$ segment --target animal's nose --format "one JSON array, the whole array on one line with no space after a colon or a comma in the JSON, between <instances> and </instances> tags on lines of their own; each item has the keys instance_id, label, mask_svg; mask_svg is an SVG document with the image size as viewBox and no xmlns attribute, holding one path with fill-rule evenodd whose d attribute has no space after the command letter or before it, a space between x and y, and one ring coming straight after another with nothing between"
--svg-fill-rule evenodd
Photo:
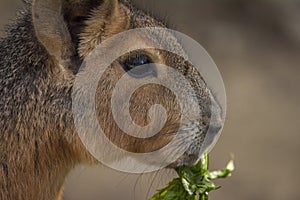
<instances>
[{"instance_id":1,"label":"animal's nose","mask_svg":"<svg viewBox=\"0 0 300 200\"><path fill-rule=\"evenodd\" d=\"M222 122L218 122L213 125L210 125L210 129L209 127L211 133L214 134L218 134L221 130L223 127L223 123Z\"/></svg>"},{"instance_id":2,"label":"animal's nose","mask_svg":"<svg viewBox=\"0 0 300 200\"><path fill-rule=\"evenodd\" d=\"M221 106L213 95L211 95L211 117L210 128L212 132L217 134L223 127L224 123L223 111L222 106Z\"/></svg>"},{"instance_id":3,"label":"animal's nose","mask_svg":"<svg viewBox=\"0 0 300 200\"><path fill-rule=\"evenodd\" d=\"M210 123L205 139L204 143L202 147L202 152L207 151L205 152L209 152L213 148L217 141L219 137L224 124L224 119L222 106L219 104L213 95L211 95L211 119Z\"/></svg>"}]
</instances>

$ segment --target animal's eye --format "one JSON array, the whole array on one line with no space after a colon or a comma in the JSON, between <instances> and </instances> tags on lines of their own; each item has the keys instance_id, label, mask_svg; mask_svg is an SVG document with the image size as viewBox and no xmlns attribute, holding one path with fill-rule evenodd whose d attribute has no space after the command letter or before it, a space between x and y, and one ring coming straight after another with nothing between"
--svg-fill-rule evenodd
<instances>
[{"instance_id":1,"label":"animal's eye","mask_svg":"<svg viewBox=\"0 0 300 200\"><path fill-rule=\"evenodd\" d=\"M145 54L134 54L136 55L131 55L124 60L121 64L126 72L131 76L137 78L143 78L149 76L156 76L156 71L153 67L145 66L144 65L153 63L152 59L147 55Z\"/></svg>"}]
</instances>

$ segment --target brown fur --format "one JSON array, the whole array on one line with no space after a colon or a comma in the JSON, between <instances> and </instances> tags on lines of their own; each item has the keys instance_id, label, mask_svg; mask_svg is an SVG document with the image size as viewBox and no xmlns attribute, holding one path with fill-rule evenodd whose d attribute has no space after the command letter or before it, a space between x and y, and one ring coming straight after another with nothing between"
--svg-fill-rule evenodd
<instances>
[{"instance_id":1,"label":"brown fur","mask_svg":"<svg viewBox=\"0 0 300 200\"><path fill-rule=\"evenodd\" d=\"M164 27L162 23L134 8L126 1L119 2L114 0L99 1L95 0L36 0L28 3L25 10L13 25L7 30L8 36L0 40L0 90L1 94L0 109L0 200L47 200L60 199L65 178L76 165L82 163L97 163L85 148L78 137L73 123L71 94L75 76L82 61L94 48L104 40L118 33L132 28L157 26ZM110 107L111 93L114 85L125 72L116 61L105 73L105 78L100 79L97 98L98 119L108 137L119 146L129 151L136 152L148 152L160 148L169 142L178 128L180 116L180 108L173 93L167 89L157 85L150 85L140 88L132 97L130 111L135 122L140 125L146 125L150 122L147 113L152 104L162 104L168 111L167 124L160 134L142 142L123 133L118 128L114 122ZM166 52L161 52L161 57L156 57L149 51L149 55L158 62L175 67L186 76L197 92L203 118L199 119L201 128L205 132L209 123L210 113L209 109L210 103L209 93L201 76L184 60ZM189 164L184 162L180 164Z\"/></svg>"}]
</instances>

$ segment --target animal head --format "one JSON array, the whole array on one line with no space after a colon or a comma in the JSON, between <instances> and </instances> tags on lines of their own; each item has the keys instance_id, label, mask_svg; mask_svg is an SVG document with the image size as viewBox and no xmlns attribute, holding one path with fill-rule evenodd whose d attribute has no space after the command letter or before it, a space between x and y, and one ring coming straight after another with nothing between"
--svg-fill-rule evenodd
<instances>
[{"instance_id":1,"label":"animal head","mask_svg":"<svg viewBox=\"0 0 300 200\"><path fill-rule=\"evenodd\" d=\"M140 153L152 152L162 148L170 142L179 131L182 136L182 141L177 147L185 146L186 152L170 166L193 165L200 157L200 151L209 127L213 109L219 118L222 112L201 74L187 61L182 57L168 51L152 48L154 49L141 49L133 51L121 56L106 69L99 81L95 97L96 103L97 119L105 134L110 141L119 147L129 152ZM138 28L165 27L164 23L135 8L128 1L106 0L33 0L32 5L32 15L35 34L50 56L50 60L57 73L62 74L63 79L73 81L80 72L80 66L96 47L112 37L122 32ZM112 98L115 87L121 78L126 74L133 80L137 81L151 77L169 78L170 74L167 70L157 70L153 67L138 68L145 64L159 64L170 66L181 74L194 90L192 94L179 79L173 79L174 88L180 89L182 98L192 96L193 98L187 100L187 110L194 112L194 105L199 107L195 117L188 118L182 123L182 116L187 114L182 112L182 106L174 92L168 88L158 84L146 84L134 91L129 101L129 115L134 123L142 128L150 124L153 119L148 115L153 105L160 105L164 107L167 116L159 133L145 139L132 136L122 130L116 122L112 107ZM133 45L144 44L151 42L159 44L163 43L177 49L184 51L182 46L171 33L160 40L156 38L146 37L147 32L126 42ZM122 97L131 92L130 83L119 92L114 102L120 105L124 104ZM214 124L213 130L214 134L220 130L222 126L221 122ZM121 45L116 42L115 46Z\"/></svg>"}]
</instances>

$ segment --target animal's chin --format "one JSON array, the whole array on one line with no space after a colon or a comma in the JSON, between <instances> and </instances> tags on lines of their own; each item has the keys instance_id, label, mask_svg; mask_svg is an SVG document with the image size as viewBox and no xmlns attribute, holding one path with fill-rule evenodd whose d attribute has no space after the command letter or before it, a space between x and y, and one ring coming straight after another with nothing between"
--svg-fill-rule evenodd
<instances>
[{"instance_id":1,"label":"animal's chin","mask_svg":"<svg viewBox=\"0 0 300 200\"><path fill-rule=\"evenodd\" d=\"M167 167L170 168L176 168L182 166L193 166L198 163L201 157L201 155L197 153L195 153L191 154L186 152L187 153L185 153L178 159Z\"/></svg>"},{"instance_id":2,"label":"animal's chin","mask_svg":"<svg viewBox=\"0 0 300 200\"><path fill-rule=\"evenodd\" d=\"M197 164L200 160L204 152L203 151L209 152L216 142L218 134L222 129L222 121L218 122L220 123L215 123L211 125L210 126L208 130L210 130L209 131L205 133L206 138L206 142L204 144L204 141L200 142L201 141L201 137L196 137L196 143L192 144L185 153L181 156L174 162L167 167L172 168L176 168L182 166L192 166ZM200 145L196 145L200 143L202 144Z\"/></svg>"},{"instance_id":3,"label":"animal's chin","mask_svg":"<svg viewBox=\"0 0 300 200\"><path fill-rule=\"evenodd\" d=\"M204 138L203 138L206 134L207 133L200 132L196 123L192 123L192 125L189 125L188 128L185 128L184 131L188 131L183 134L188 136L187 139L189 141L193 141L181 156L174 162L169 165L168 168L176 168L182 166L192 166L196 164L197 164L201 157L202 145Z\"/></svg>"}]
</instances>

